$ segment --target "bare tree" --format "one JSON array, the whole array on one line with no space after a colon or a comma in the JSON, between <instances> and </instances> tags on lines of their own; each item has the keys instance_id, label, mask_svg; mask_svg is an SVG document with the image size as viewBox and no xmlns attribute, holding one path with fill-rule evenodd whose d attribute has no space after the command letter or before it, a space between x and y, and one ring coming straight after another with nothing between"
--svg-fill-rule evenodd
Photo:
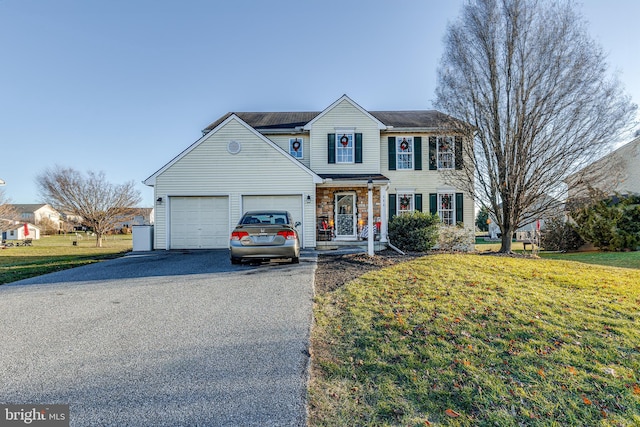
<instances>
[{"instance_id":1,"label":"bare tree","mask_svg":"<svg viewBox=\"0 0 640 427\"><path fill-rule=\"evenodd\" d=\"M439 109L474 126L476 131L473 146L468 147L464 157L472 160L463 174L452 174L451 179L475 197L479 204L488 208L502 232L501 252L511 252L511 238L515 229L540 217L557 206L554 201L562 192L565 177L601 155L629 125L637 108L624 93L617 79L608 75L604 54L586 33L584 21L569 2L548 0L476 0L464 3L460 20L449 25L445 38L445 50L438 71L436 102Z\"/></svg>"},{"instance_id":2,"label":"bare tree","mask_svg":"<svg viewBox=\"0 0 640 427\"><path fill-rule=\"evenodd\" d=\"M96 235L96 246L101 248L103 235L112 230L122 217L129 215L131 211L141 200L139 191L135 190L133 181L118 185L109 183L106 179L104 172L97 173L90 171L85 175L71 168L63 168L58 166L47 170L36 178L42 198L59 211L69 213L83 218L83 224L92 228Z\"/></svg>"},{"instance_id":3,"label":"bare tree","mask_svg":"<svg viewBox=\"0 0 640 427\"><path fill-rule=\"evenodd\" d=\"M6 197L3 189L0 189L0 233L6 230L17 222L19 218L19 214L15 208Z\"/></svg>"}]
</instances>

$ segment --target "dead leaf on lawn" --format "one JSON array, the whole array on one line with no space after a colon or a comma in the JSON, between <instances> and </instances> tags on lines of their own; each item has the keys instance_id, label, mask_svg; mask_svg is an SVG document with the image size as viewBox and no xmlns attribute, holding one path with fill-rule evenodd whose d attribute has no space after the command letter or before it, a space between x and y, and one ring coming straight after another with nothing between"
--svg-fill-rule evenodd
<instances>
[{"instance_id":1,"label":"dead leaf on lawn","mask_svg":"<svg viewBox=\"0 0 640 427\"><path fill-rule=\"evenodd\" d=\"M455 411L451 409L446 409L445 412L446 415L452 418L456 418L460 416L462 414L460 414Z\"/></svg>"},{"instance_id":2,"label":"dead leaf on lawn","mask_svg":"<svg viewBox=\"0 0 640 427\"><path fill-rule=\"evenodd\" d=\"M574 367L570 366L568 368L569 372L571 375L575 375L577 374L577 370Z\"/></svg>"},{"instance_id":3,"label":"dead leaf on lawn","mask_svg":"<svg viewBox=\"0 0 640 427\"><path fill-rule=\"evenodd\" d=\"M592 401L585 396L583 394L582 399L585 405L591 405L592 403Z\"/></svg>"}]
</instances>

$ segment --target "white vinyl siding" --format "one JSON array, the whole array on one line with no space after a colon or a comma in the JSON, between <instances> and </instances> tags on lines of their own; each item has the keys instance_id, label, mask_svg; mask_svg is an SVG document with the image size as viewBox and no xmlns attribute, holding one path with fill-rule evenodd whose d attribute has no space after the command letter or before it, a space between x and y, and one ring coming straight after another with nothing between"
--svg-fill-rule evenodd
<instances>
[{"instance_id":1,"label":"white vinyl siding","mask_svg":"<svg viewBox=\"0 0 640 427\"><path fill-rule=\"evenodd\" d=\"M291 141L295 139L302 141L301 145L302 149L302 156L295 159L308 167L310 163L309 158L308 150L309 144L309 134L270 134L264 136L272 141L286 152L291 154Z\"/></svg>"},{"instance_id":2,"label":"white vinyl siding","mask_svg":"<svg viewBox=\"0 0 640 427\"><path fill-rule=\"evenodd\" d=\"M228 234L241 217L241 195L278 194L309 196L315 201L315 185L311 174L303 169L298 161L292 158L287 151L280 152L238 121L231 120L197 145L156 177L155 190L155 198L162 197L164 201L156 204L156 215L154 248L159 249L166 249L169 243L167 225L171 214L167 210L167 197L176 196L226 196L229 200L229 219ZM315 210L313 204L305 204L303 224L313 224L304 228L304 242L315 242ZM230 154L227 150L227 143L232 140L239 142L242 147L238 154Z\"/></svg>"},{"instance_id":3,"label":"white vinyl siding","mask_svg":"<svg viewBox=\"0 0 640 427\"><path fill-rule=\"evenodd\" d=\"M378 123L370 118L347 101L345 99L313 123L312 130L310 134L311 139L309 144L310 160L310 166L313 171L320 174L339 173L380 173L380 131L378 127ZM327 134L338 134L341 129L351 129L351 133L362 133L363 137L362 146L362 163L337 163L329 164L327 158ZM340 145L338 137L336 147Z\"/></svg>"},{"instance_id":4,"label":"white vinyl siding","mask_svg":"<svg viewBox=\"0 0 640 427\"><path fill-rule=\"evenodd\" d=\"M444 193L448 192L454 194L462 191L450 186L440 171L429 170L429 153L427 141L432 134L426 132L422 133L417 133L405 134L397 132L382 132L379 140L381 155L380 161L381 169L381 173L390 180L389 194L401 194L411 193L423 195L423 206L422 211L429 212L429 194L438 193ZM422 137L422 163L423 169L409 173L405 170L388 170L388 137L401 138L405 136ZM474 202L470 196L465 194L463 208L464 225L469 228L473 228L475 223ZM399 203L399 197L396 195L396 207Z\"/></svg>"}]
</instances>

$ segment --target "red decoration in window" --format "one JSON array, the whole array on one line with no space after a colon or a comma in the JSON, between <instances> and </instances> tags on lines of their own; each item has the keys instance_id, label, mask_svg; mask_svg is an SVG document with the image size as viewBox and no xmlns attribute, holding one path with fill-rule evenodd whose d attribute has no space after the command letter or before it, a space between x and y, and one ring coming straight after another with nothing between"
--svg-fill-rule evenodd
<instances>
[{"instance_id":1,"label":"red decoration in window","mask_svg":"<svg viewBox=\"0 0 640 427\"><path fill-rule=\"evenodd\" d=\"M300 148L301 146L301 142L296 139L295 139L292 144L292 148L297 152Z\"/></svg>"},{"instance_id":2,"label":"red decoration in window","mask_svg":"<svg viewBox=\"0 0 640 427\"><path fill-rule=\"evenodd\" d=\"M340 140L340 142L345 148L348 145L349 141L348 137L344 134L343 135Z\"/></svg>"},{"instance_id":3,"label":"red decoration in window","mask_svg":"<svg viewBox=\"0 0 640 427\"><path fill-rule=\"evenodd\" d=\"M409 143L406 140L406 138L403 138L402 143L401 141L400 147L402 151L406 151L409 147Z\"/></svg>"}]
</instances>

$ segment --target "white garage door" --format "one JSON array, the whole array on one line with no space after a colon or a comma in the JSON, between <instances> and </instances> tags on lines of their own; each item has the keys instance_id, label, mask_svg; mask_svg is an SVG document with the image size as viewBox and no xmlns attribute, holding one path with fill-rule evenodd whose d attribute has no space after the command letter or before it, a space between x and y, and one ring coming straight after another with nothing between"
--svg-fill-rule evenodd
<instances>
[{"instance_id":1,"label":"white garage door","mask_svg":"<svg viewBox=\"0 0 640 427\"><path fill-rule=\"evenodd\" d=\"M302 203L302 199L300 195L285 196L281 195L262 195L260 196L243 196L243 213L249 211L253 210L272 209L285 210L290 212L294 223L299 221L302 225L303 222ZM297 229L302 240L303 236L303 229L301 224ZM300 243L304 245L304 241Z\"/></svg>"},{"instance_id":2,"label":"white garage door","mask_svg":"<svg viewBox=\"0 0 640 427\"><path fill-rule=\"evenodd\" d=\"M170 249L203 249L224 248L228 247L229 239L229 210L227 197L170 197Z\"/></svg>"},{"instance_id":3,"label":"white garage door","mask_svg":"<svg viewBox=\"0 0 640 427\"><path fill-rule=\"evenodd\" d=\"M260 195L262 196L243 196L243 213L248 211L255 210L274 209L290 211L294 222L298 221L303 222L301 196Z\"/></svg>"}]
</instances>

